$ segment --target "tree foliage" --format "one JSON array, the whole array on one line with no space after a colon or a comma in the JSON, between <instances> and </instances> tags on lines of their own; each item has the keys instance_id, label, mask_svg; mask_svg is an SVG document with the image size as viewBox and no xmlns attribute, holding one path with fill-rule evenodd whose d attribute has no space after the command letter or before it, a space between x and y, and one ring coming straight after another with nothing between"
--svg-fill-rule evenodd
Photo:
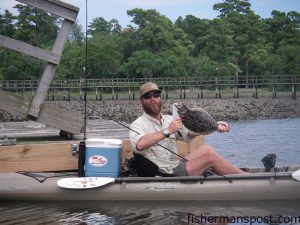
<instances>
[{"instance_id":1,"label":"tree foliage","mask_svg":"<svg viewBox=\"0 0 300 225\"><path fill-rule=\"evenodd\" d=\"M59 65L56 71L56 79L62 79L81 78L87 54L88 72L90 78L135 77L186 77L223 76L243 76L247 78L252 75L260 76L272 74L290 74L299 75L300 71L300 16L299 12L293 11L287 13L273 10L270 18L262 19L251 10L251 3L247 0L225 0L214 5L213 9L219 12L219 17L211 20L199 18L193 15L181 16L173 23L170 19L153 9L147 10L137 8L126 11L129 17L130 15L132 24L124 28L114 18L108 21L102 17L97 17L89 24L86 36L81 25L76 23L65 48ZM42 11L26 5L17 4L15 7L19 14L15 15L6 10L0 14L0 34L14 38L51 51L61 23L60 19ZM31 76L36 78L40 77L44 66L43 62L0 47L0 79L27 79Z\"/></svg>"}]
</instances>

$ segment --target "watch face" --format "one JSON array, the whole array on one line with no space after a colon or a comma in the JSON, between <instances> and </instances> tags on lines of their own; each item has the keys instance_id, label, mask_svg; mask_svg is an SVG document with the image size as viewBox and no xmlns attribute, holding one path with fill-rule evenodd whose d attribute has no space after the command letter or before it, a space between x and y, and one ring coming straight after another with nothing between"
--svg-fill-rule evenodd
<instances>
[{"instance_id":1,"label":"watch face","mask_svg":"<svg viewBox=\"0 0 300 225\"><path fill-rule=\"evenodd\" d=\"M166 137L170 137L170 134L167 128L164 128L162 131L163 133Z\"/></svg>"}]
</instances>

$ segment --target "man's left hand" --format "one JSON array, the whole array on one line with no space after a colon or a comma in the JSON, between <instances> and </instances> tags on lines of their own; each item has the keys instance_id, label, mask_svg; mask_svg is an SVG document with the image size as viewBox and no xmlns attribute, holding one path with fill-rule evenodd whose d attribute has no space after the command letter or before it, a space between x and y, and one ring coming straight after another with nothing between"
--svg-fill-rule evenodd
<instances>
[{"instance_id":1,"label":"man's left hand","mask_svg":"<svg viewBox=\"0 0 300 225\"><path fill-rule=\"evenodd\" d=\"M218 121L218 123L217 121L218 127L217 131L220 132L229 132L230 128L230 127L228 123L223 121Z\"/></svg>"}]
</instances>

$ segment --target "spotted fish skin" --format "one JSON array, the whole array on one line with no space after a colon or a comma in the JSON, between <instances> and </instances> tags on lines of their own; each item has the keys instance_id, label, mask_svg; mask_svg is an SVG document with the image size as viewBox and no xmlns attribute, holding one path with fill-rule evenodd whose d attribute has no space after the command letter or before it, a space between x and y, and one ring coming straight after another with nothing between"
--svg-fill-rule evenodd
<instances>
[{"instance_id":1,"label":"spotted fish skin","mask_svg":"<svg viewBox=\"0 0 300 225\"><path fill-rule=\"evenodd\" d=\"M182 120L183 125L189 130L195 133L200 134L208 134L213 132L217 130L218 128L218 124L208 112L201 108L193 109L189 109L186 105L182 104L179 104L175 107L177 107L179 116Z\"/></svg>"}]
</instances>

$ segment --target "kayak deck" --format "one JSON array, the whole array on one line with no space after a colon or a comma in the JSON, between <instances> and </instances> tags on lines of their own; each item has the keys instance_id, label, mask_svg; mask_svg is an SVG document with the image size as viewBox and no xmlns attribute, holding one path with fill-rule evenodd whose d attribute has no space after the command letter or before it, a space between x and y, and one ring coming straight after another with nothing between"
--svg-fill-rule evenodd
<instances>
[{"instance_id":1,"label":"kayak deck","mask_svg":"<svg viewBox=\"0 0 300 225\"><path fill-rule=\"evenodd\" d=\"M207 201L225 200L291 200L300 199L300 182L292 178L292 173L300 168L300 166L292 166L279 169L280 172L273 171L269 172L262 172L263 169L250 169L251 174L243 175L213 176L205 177L201 176L195 177L128 177L116 178L115 181L96 188L75 190L63 188L57 186L57 181L65 177L76 177L76 173L46 173L34 174L40 177L37 179L17 173L0 173L1 184L0 185L0 200L43 200L64 201L64 200L113 201L196 201L209 200Z\"/></svg>"}]
</instances>

